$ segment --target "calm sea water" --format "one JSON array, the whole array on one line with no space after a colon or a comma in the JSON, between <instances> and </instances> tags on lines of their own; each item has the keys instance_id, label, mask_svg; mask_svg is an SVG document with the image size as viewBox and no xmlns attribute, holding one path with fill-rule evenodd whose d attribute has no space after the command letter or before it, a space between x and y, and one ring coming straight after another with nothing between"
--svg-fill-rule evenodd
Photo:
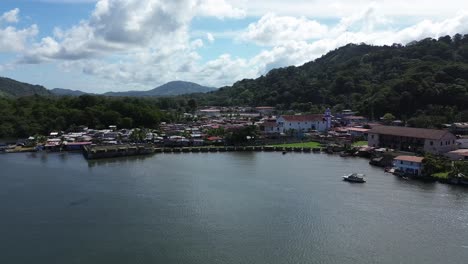
<instances>
[{"instance_id":1,"label":"calm sea water","mask_svg":"<svg viewBox=\"0 0 468 264\"><path fill-rule=\"evenodd\" d=\"M468 263L468 188L401 180L368 165L366 160L314 154L247 153L197 154L160 154L151 157L89 162L78 154L53 154L38 153L0 155L0 263L10 264L23 263L65 264L74 263L179 263L269 263ZM341 175L355 171L367 174L368 182L364 184L352 184L341 181Z\"/></svg>"}]
</instances>

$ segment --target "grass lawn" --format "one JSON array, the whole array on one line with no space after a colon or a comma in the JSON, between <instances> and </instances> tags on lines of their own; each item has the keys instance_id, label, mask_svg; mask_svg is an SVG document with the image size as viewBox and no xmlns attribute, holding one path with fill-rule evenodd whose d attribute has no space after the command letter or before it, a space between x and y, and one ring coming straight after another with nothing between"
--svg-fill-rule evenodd
<instances>
[{"instance_id":1,"label":"grass lawn","mask_svg":"<svg viewBox=\"0 0 468 264\"><path fill-rule=\"evenodd\" d=\"M448 179L448 174L450 173L446 172L442 172L444 173L437 173L432 175L432 177L440 179Z\"/></svg>"},{"instance_id":2,"label":"grass lawn","mask_svg":"<svg viewBox=\"0 0 468 264\"><path fill-rule=\"evenodd\" d=\"M367 146L368 144L368 142L366 141L358 141L352 144L353 147Z\"/></svg>"},{"instance_id":3,"label":"grass lawn","mask_svg":"<svg viewBox=\"0 0 468 264\"><path fill-rule=\"evenodd\" d=\"M321 147L321 144L318 142L313 141L309 142L303 142L299 143L283 144L272 145L270 146L279 147L305 147L316 148Z\"/></svg>"}]
</instances>

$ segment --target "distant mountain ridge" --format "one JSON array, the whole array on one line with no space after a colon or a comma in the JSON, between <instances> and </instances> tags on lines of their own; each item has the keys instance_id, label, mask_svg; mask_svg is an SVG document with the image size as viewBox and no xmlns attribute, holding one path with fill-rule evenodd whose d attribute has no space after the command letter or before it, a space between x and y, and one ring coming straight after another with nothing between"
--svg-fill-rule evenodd
<instances>
[{"instance_id":1,"label":"distant mountain ridge","mask_svg":"<svg viewBox=\"0 0 468 264\"><path fill-rule=\"evenodd\" d=\"M81 95L88 94L88 93L78 90L65 89L61 88L55 88L49 91L55 95L62 96L79 96Z\"/></svg>"},{"instance_id":2,"label":"distant mountain ridge","mask_svg":"<svg viewBox=\"0 0 468 264\"><path fill-rule=\"evenodd\" d=\"M40 95L47 96L53 94L44 87L39 85L34 85L17 81L9 78L0 77L0 97L16 97L36 95Z\"/></svg>"},{"instance_id":3,"label":"distant mountain ridge","mask_svg":"<svg viewBox=\"0 0 468 264\"><path fill-rule=\"evenodd\" d=\"M135 91L113 92L107 92L100 95L115 97L155 97L174 96L186 94L197 93L204 93L214 91L218 88L209 87L200 85L192 82L178 81L172 81L153 89L145 91ZM77 90L66 89L60 88L56 88L49 91L53 94L59 96L78 96L86 94L92 94Z\"/></svg>"},{"instance_id":4,"label":"distant mountain ridge","mask_svg":"<svg viewBox=\"0 0 468 264\"><path fill-rule=\"evenodd\" d=\"M61 88L48 89L43 86L30 84L4 77L0 77L0 97L19 97L36 95L47 96L80 96L85 94L98 95L94 93L89 93L78 90L74 90ZM126 97L156 97L173 96L196 93L205 93L214 91L218 88L203 86L192 82L178 81L172 81L153 89L145 91L108 92L101 95L105 96Z\"/></svg>"},{"instance_id":5,"label":"distant mountain ridge","mask_svg":"<svg viewBox=\"0 0 468 264\"><path fill-rule=\"evenodd\" d=\"M172 81L148 91L137 91L115 92L109 92L102 94L108 96L120 96L137 97L160 96L175 96L184 94L199 93L204 93L214 91L216 90L216 88L204 86L192 82L178 81Z\"/></svg>"}]
</instances>

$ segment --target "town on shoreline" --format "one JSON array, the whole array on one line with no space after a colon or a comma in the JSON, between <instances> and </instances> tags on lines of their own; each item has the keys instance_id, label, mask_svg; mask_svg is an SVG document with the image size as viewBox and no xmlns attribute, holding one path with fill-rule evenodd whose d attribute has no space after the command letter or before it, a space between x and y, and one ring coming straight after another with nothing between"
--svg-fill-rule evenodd
<instances>
[{"instance_id":1,"label":"town on shoreline","mask_svg":"<svg viewBox=\"0 0 468 264\"><path fill-rule=\"evenodd\" d=\"M252 108L248 107L211 107L199 109L194 113L185 113L184 117L187 121L183 123L161 123L158 129L132 128L119 128L114 125L99 130L81 126L69 131L52 131L47 135L33 135L26 139L0 143L0 152L7 153L42 151L50 152L71 151L82 151L86 159L110 158L135 155L145 155L153 153L163 153L245 151L281 151L285 155L288 151L303 152L317 152L336 153L343 157L358 156L370 159L370 164L383 167L389 172L402 177L412 177L436 180L443 182L468 184L468 123L447 124L444 129L428 129L405 127L402 121L396 119L389 114L374 122L350 110L345 110L333 114L329 108L322 114L306 115L294 113L281 115L272 107L265 106Z\"/></svg>"}]
</instances>

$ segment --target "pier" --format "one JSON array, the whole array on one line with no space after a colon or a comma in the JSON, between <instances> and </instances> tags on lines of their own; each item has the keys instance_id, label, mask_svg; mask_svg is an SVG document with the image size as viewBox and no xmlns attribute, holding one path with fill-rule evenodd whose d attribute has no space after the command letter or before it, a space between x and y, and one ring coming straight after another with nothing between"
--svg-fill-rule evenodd
<instances>
[{"instance_id":1,"label":"pier","mask_svg":"<svg viewBox=\"0 0 468 264\"><path fill-rule=\"evenodd\" d=\"M102 146L85 146L83 149L83 154L85 158L90 160L97 159L116 158L121 157L132 156L149 155L159 153L208 153L231 152L284 152L307 153L319 153L325 150L321 148L299 147L285 147L263 146L221 146L199 147L167 148L157 147L150 145L104 145Z\"/></svg>"}]
</instances>

